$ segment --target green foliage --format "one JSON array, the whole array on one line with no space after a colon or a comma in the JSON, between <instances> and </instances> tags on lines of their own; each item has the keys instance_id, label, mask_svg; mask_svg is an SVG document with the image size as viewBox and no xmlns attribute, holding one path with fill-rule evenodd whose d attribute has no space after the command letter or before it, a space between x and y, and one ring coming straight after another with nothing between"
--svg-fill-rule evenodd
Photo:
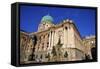
<instances>
[{"instance_id":1,"label":"green foliage","mask_svg":"<svg viewBox=\"0 0 100 69\"><path fill-rule=\"evenodd\" d=\"M68 57L68 55L67 50L64 55L64 57Z\"/></svg>"},{"instance_id":2,"label":"green foliage","mask_svg":"<svg viewBox=\"0 0 100 69\"><path fill-rule=\"evenodd\" d=\"M51 53L54 55L52 56L56 56L57 55L55 46L54 45Z\"/></svg>"},{"instance_id":3,"label":"green foliage","mask_svg":"<svg viewBox=\"0 0 100 69\"><path fill-rule=\"evenodd\" d=\"M63 44L61 44L61 41L59 37L59 40L57 44L57 47L60 48L61 48Z\"/></svg>"},{"instance_id":4,"label":"green foliage","mask_svg":"<svg viewBox=\"0 0 100 69\"><path fill-rule=\"evenodd\" d=\"M46 56L46 58L50 58L50 54L48 53Z\"/></svg>"}]
</instances>

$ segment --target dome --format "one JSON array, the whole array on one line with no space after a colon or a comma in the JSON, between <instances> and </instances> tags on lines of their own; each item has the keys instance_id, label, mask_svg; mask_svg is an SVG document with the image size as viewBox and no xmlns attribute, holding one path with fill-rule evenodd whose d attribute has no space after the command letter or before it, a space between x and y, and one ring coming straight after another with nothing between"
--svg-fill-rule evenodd
<instances>
[{"instance_id":1,"label":"dome","mask_svg":"<svg viewBox=\"0 0 100 69\"><path fill-rule=\"evenodd\" d=\"M43 15L41 22L45 22L49 23L53 22L53 20L52 16L48 15L44 16Z\"/></svg>"}]
</instances>

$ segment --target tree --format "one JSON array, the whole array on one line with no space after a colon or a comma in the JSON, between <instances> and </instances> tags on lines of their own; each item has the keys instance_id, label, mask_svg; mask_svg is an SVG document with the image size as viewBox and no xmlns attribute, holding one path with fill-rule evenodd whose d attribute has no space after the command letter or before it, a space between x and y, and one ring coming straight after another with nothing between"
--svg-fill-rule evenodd
<instances>
[{"instance_id":1,"label":"tree","mask_svg":"<svg viewBox=\"0 0 100 69\"><path fill-rule=\"evenodd\" d=\"M64 57L68 57L68 55L67 50L64 55Z\"/></svg>"},{"instance_id":2,"label":"tree","mask_svg":"<svg viewBox=\"0 0 100 69\"><path fill-rule=\"evenodd\" d=\"M46 56L46 59L47 57L49 62L50 60L50 54L49 52Z\"/></svg>"},{"instance_id":3,"label":"tree","mask_svg":"<svg viewBox=\"0 0 100 69\"><path fill-rule=\"evenodd\" d=\"M32 39L33 45L32 54L30 54L29 59L30 61L35 60L35 56L34 51L35 53L35 47L37 43L37 37L38 36L35 35L31 36L30 40L31 39Z\"/></svg>"},{"instance_id":4,"label":"tree","mask_svg":"<svg viewBox=\"0 0 100 69\"><path fill-rule=\"evenodd\" d=\"M51 54L52 52L53 56L56 56L57 55L55 46L53 46Z\"/></svg>"},{"instance_id":5,"label":"tree","mask_svg":"<svg viewBox=\"0 0 100 69\"><path fill-rule=\"evenodd\" d=\"M62 47L63 43L62 45L61 42L60 37L59 40L56 46L57 50L57 61L59 61L62 57Z\"/></svg>"},{"instance_id":6,"label":"tree","mask_svg":"<svg viewBox=\"0 0 100 69\"><path fill-rule=\"evenodd\" d=\"M62 48L63 43L62 45L59 37L59 40L56 46L53 46L52 53L53 54L53 58L56 57L56 60L59 61L62 56L62 50L61 52Z\"/></svg>"}]
</instances>

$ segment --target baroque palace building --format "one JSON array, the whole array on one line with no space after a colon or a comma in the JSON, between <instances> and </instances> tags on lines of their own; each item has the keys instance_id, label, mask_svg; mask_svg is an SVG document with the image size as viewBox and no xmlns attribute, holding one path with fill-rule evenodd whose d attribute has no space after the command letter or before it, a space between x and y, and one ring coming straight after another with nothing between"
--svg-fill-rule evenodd
<instances>
[{"instance_id":1,"label":"baroque palace building","mask_svg":"<svg viewBox=\"0 0 100 69\"><path fill-rule=\"evenodd\" d=\"M53 18L49 15L47 15L42 18L40 23L38 27L38 31L36 32L29 33L22 31L20 31L20 61L21 63L30 62L28 63L33 62L46 62L63 61L73 61L89 59L93 59L91 51L92 48L95 48L95 36L90 36L83 38L81 36L78 30L73 21L68 19L66 20L64 20L60 23L55 25L53 22Z\"/></svg>"}]
</instances>

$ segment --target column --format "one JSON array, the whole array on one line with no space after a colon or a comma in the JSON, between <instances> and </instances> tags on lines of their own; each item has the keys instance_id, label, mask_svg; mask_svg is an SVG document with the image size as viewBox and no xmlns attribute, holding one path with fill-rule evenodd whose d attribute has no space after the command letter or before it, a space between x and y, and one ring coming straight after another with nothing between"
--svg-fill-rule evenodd
<instances>
[{"instance_id":1,"label":"column","mask_svg":"<svg viewBox=\"0 0 100 69\"><path fill-rule=\"evenodd\" d=\"M55 35L55 30L53 33L53 45L54 47L54 43L55 39L54 41Z\"/></svg>"},{"instance_id":2,"label":"column","mask_svg":"<svg viewBox=\"0 0 100 69\"><path fill-rule=\"evenodd\" d=\"M49 45L48 49L50 49L51 43L51 32L49 32Z\"/></svg>"},{"instance_id":3,"label":"column","mask_svg":"<svg viewBox=\"0 0 100 69\"><path fill-rule=\"evenodd\" d=\"M51 41L52 39L51 44L51 48L50 48L51 50L54 44L54 31L52 31L52 37Z\"/></svg>"},{"instance_id":4,"label":"column","mask_svg":"<svg viewBox=\"0 0 100 69\"><path fill-rule=\"evenodd\" d=\"M67 31L64 27L64 48L66 48L68 44L68 28Z\"/></svg>"}]
</instances>

